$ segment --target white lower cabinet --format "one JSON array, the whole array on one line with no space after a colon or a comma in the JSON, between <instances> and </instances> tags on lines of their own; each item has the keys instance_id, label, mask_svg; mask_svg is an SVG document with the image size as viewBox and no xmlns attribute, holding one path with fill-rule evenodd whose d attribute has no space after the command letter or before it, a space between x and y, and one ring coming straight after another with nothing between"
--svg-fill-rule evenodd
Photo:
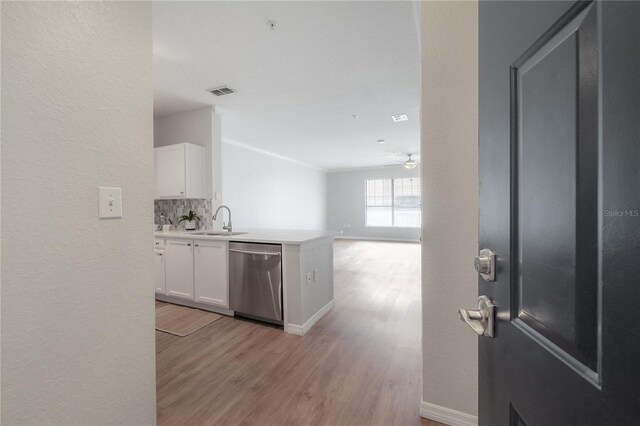
<instances>
[{"instance_id":1,"label":"white lower cabinet","mask_svg":"<svg viewBox=\"0 0 640 426\"><path fill-rule=\"evenodd\" d=\"M201 240L199 241L194 241L194 255L195 301L197 302L210 304L226 308L229 306L228 299L227 254L227 243L224 241L213 241Z\"/></svg>"},{"instance_id":2,"label":"white lower cabinet","mask_svg":"<svg viewBox=\"0 0 640 426\"><path fill-rule=\"evenodd\" d=\"M228 294L228 280L227 241L166 239L164 250L164 256L156 256L156 292L167 295L225 308L229 307ZM159 276L162 267L163 278Z\"/></svg>"},{"instance_id":3,"label":"white lower cabinet","mask_svg":"<svg viewBox=\"0 0 640 426\"><path fill-rule=\"evenodd\" d=\"M164 250L154 250L154 267L155 285L156 293L161 294L166 294L165 264L164 257Z\"/></svg>"},{"instance_id":4,"label":"white lower cabinet","mask_svg":"<svg viewBox=\"0 0 640 426\"><path fill-rule=\"evenodd\" d=\"M193 241L189 240L167 239L165 247L166 295L171 296L194 300L194 278Z\"/></svg>"}]
</instances>

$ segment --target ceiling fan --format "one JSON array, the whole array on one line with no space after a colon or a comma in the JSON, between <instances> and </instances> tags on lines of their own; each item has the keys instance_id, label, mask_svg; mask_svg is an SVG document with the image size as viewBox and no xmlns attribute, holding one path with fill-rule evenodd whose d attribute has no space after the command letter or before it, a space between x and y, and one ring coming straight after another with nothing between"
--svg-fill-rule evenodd
<instances>
[{"instance_id":1,"label":"ceiling fan","mask_svg":"<svg viewBox=\"0 0 640 426\"><path fill-rule=\"evenodd\" d=\"M414 154L407 154L409 158L401 164L406 169L412 169L416 168L417 164L418 164L417 161L412 158L412 155Z\"/></svg>"},{"instance_id":2,"label":"ceiling fan","mask_svg":"<svg viewBox=\"0 0 640 426\"><path fill-rule=\"evenodd\" d=\"M388 151L386 157L393 160L393 165L398 165L399 162L403 167L410 170L416 168L419 163L417 160L413 159L413 154L404 154L400 152L394 151ZM408 160L402 161L402 158L406 158L404 157L408 156Z\"/></svg>"}]
</instances>

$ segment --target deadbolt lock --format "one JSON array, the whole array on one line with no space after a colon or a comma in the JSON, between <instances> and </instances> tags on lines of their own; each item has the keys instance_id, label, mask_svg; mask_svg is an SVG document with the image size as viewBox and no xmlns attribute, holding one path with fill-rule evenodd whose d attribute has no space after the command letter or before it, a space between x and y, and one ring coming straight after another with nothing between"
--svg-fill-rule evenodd
<instances>
[{"instance_id":1,"label":"deadbolt lock","mask_svg":"<svg viewBox=\"0 0 640 426\"><path fill-rule=\"evenodd\" d=\"M474 262L474 268L481 276L485 281L495 281L495 253L488 249L482 249L479 253L479 255L475 257Z\"/></svg>"}]
</instances>

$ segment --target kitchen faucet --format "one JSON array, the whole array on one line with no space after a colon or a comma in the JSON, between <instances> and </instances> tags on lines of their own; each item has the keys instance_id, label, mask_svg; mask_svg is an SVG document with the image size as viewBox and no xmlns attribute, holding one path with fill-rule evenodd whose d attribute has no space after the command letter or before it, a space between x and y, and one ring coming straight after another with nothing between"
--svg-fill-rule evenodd
<instances>
[{"instance_id":1,"label":"kitchen faucet","mask_svg":"<svg viewBox=\"0 0 640 426\"><path fill-rule=\"evenodd\" d=\"M217 216L220 210L220 209L224 208L227 209L229 218L228 223L225 225L223 220L223 229L228 231L230 233L232 232L232 228L231 211L229 207L225 205L220 205L217 209L212 218L213 220L217 220Z\"/></svg>"}]
</instances>

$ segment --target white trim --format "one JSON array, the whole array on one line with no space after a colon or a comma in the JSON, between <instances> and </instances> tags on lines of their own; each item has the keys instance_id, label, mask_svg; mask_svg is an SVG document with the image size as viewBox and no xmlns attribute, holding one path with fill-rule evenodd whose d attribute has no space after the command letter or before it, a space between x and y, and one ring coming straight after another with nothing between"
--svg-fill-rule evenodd
<instances>
[{"instance_id":1,"label":"white trim","mask_svg":"<svg viewBox=\"0 0 640 426\"><path fill-rule=\"evenodd\" d=\"M289 274L286 273L289 260L287 252L288 244L281 244L281 264L282 286L283 322L283 328L285 332L287 332L288 312L289 307L288 296ZM290 333L293 334L298 334L296 333Z\"/></svg>"},{"instance_id":2,"label":"white trim","mask_svg":"<svg viewBox=\"0 0 640 426\"><path fill-rule=\"evenodd\" d=\"M369 225L365 224L364 228L369 229L377 229L394 230L403 229L418 230L422 230L421 226L398 226L376 225ZM366 207L364 208L368 207L370 206L364 206ZM377 206L373 206L371 207L375 207Z\"/></svg>"},{"instance_id":3,"label":"white trim","mask_svg":"<svg viewBox=\"0 0 640 426\"><path fill-rule=\"evenodd\" d=\"M329 311L334 307L335 302L333 299L313 315L310 319L305 322L302 326L294 324L285 324L285 332L292 334L303 336Z\"/></svg>"},{"instance_id":4,"label":"white trim","mask_svg":"<svg viewBox=\"0 0 640 426\"><path fill-rule=\"evenodd\" d=\"M215 113L216 112L215 105L204 105L206 106L201 106L181 111L176 112L172 112L167 114L158 115L154 114L153 116L154 120L156 118L162 119L160 118L165 118L173 116L198 110L207 108L211 110L211 112Z\"/></svg>"},{"instance_id":5,"label":"white trim","mask_svg":"<svg viewBox=\"0 0 640 426\"><path fill-rule=\"evenodd\" d=\"M281 160L290 162L299 165L327 173L327 170L323 168L307 163L279 154L261 149L256 147L224 138L223 137L222 142L226 144L238 147L276 158Z\"/></svg>"},{"instance_id":6,"label":"white trim","mask_svg":"<svg viewBox=\"0 0 640 426\"><path fill-rule=\"evenodd\" d=\"M395 169L397 168L403 170L407 170L402 167L401 162L396 164L391 164L371 166L351 167L326 169L327 173L337 173L359 171L372 171L378 169Z\"/></svg>"},{"instance_id":7,"label":"white trim","mask_svg":"<svg viewBox=\"0 0 640 426\"><path fill-rule=\"evenodd\" d=\"M385 241L394 242L417 243L422 242L418 239L406 239L398 238L376 237L365 237L345 235L335 235L334 238L337 239L363 240L370 241Z\"/></svg>"},{"instance_id":8,"label":"white trim","mask_svg":"<svg viewBox=\"0 0 640 426\"><path fill-rule=\"evenodd\" d=\"M420 416L432 420L452 426L478 426L478 417L473 415L462 412L430 403L422 401L420 405Z\"/></svg>"},{"instance_id":9,"label":"white trim","mask_svg":"<svg viewBox=\"0 0 640 426\"><path fill-rule=\"evenodd\" d=\"M285 324L284 326L284 330L286 333L301 336L303 336L303 327L298 325L292 324Z\"/></svg>"},{"instance_id":10,"label":"white trim","mask_svg":"<svg viewBox=\"0 0 640 426\"><path fill-rule=\"evenodd\" d=\"M303 324L302 331L303 335L307 333L321 318L333 308L335 303L333 299L329 302L318 311L308 320Z\"/></svg>"},{"instance_id":11,"label":"white trim","mask_svg":"<svg viewBox=\"0 0 640 426\"><path fill-rule=\"evenodd\" d=\"M161 301L181 305L199 309L213 312L225 315L231 316L235 316L235 311L205 303L202 303L178 297L156 293L155 295L155 299Z\"/></svg>"},{"instance_id":12,"label":"white trim","mask_svg":"<svg viewBox=\"0 0 640 426\"><path fill-rule=\"evenodd\" d=\"M415 0L411 2L413 7L413 13L414 21L416 32L416 36L418 44L419 50L422 54L421 44L422 40L421 31L421 1L415 1Z\"/></svg>"}]
</instances>

